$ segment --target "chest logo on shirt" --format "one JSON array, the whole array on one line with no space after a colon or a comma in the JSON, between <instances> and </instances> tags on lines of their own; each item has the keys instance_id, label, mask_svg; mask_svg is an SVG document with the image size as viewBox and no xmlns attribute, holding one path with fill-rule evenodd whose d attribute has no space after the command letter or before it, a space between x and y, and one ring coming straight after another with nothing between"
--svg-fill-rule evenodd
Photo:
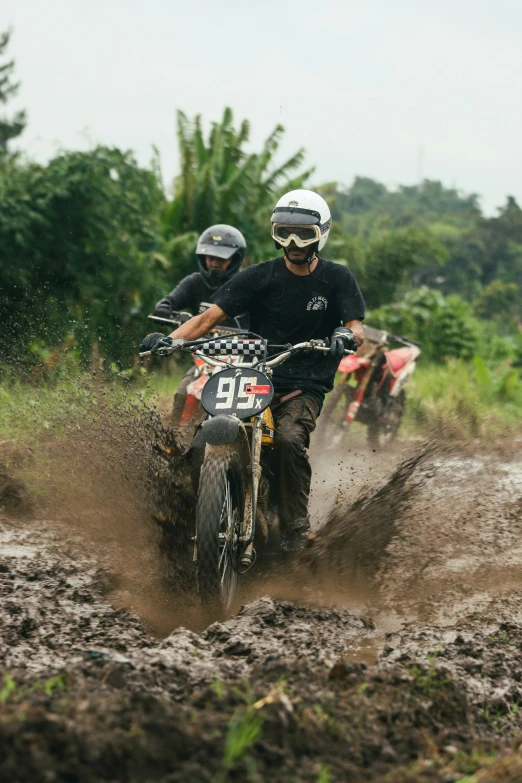
<instances>
[{"instance_id":1,"label":"chest logo on shirt","mask_svg":"<svg viewBox=\"0 0 522 783\"><path fill-rule=\"evenodd\" d=\"M306 309L308 311L323 311L327 309L328 304L328 300L323 296L318 295L313 297L308 303Z\"/></svg>"}]
</instances>

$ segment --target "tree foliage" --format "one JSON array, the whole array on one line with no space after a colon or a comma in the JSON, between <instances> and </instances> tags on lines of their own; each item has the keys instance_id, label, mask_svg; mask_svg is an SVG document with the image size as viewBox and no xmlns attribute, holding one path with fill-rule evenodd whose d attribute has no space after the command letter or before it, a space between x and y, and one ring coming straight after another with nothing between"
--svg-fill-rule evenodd
<instances>
[{"instance_id":1,"label":"tree foliage","mask_svg":"<svg viewBox=\"0 0 522 783\"><path fill-rule=\"evenodd\" d=\"M441 361L451 358L471 359L479 346L479 325L469 304L456 294L445 298L440 292L425 287L421 287L408 292L398 301L384 306L370 313L370 323L388 330L392 333L407 336L421 342L424 358Z\"/></svg>"},{"instance_id":2,"label":"tree foliage","mask_svg":"<svg viewBox=\"0 0 522 783\"><path fill-rule=\"evenodd\" d=\"M367 243L364 260L363 277L369 307L377 307L393 300L399 290L411 282L414 271L426 264L442 264L446 257L444 247L427 232L421 229L407 228L378 235Z\"/></svg>"},{"instance_id":3,"label":"tree foliage","mask_svg":"<svg viewBox=\"0 0 522 783\"><path fill-rule=\"evenodd\" d=\"M312 171L304 168L304 151L300 149L286 160L278 160L284 130L278 124L256 153L249 148L250 126L246 119L236 125L229 107L205 134L200 114L190 120L181 110L176 117L180 166L170 201L164 193L157 167L140 168L131 153L100 146L88 152L63 152L43 166L6 153L9 142L24 130L25 113L0 118L0 325L6 338L0 348L0 359L12 359L17 355L41 357L56 345L75 344L83 357L88 357L95 342L107 358L127 366L147 325L146 316L158 298L195 267L195 239L209 224L226 222L237 226L247 238L247 263L259 262L275 255L270 233L270 215L277 199L285 190L306 186ZM426 357L439 361L451 357L470 358L480 345L478 317L488 320L489 350L498 358L515 360L522 355L522 310L519 293L522 288L522 211L512 195L494 218L483 217L476 194L463 194L432 180L391 190L371 178L357 177L349 189L330 182L319 188L331 206L334 222L325 257L346 264L355 272L369 306L373 323L420 340ZM0 103L6 103L19 87L13 80L13 61L0 65ZM0 36L0 58L9 43L9 32Z\"/></svg>"},{"instance_id":4,"label":"tree foliage","mask_svg":"<svg viewBox=\"0 0 522 783\"><path fill-rule=\"evenodd\" d=\"M398 228L413 224L421 220L425 222L433 222L447 219L451 221L476 219L481 216L477 194L465 195L453 188L445 188L439 181L425 180L417 186L400 186L395 190L388 190L385 185L367 177L356 177L350 188L337 188L335 193L334 216L349 233L367 232L376 226Z\"/></svg>"},{"instance_id":5,"label":"tree foliage","mask_svg":"<svg viewBox=\"0 0 522 783\"><path fill-rule=\"evenodd\" d=\"M410 266L412 284L432 287L447 295L456 294L477 305L477 314L483 317L488 309L495 306L492 300L494 293L502 291L501 302L511 290L509 317L522 318L522 305L520 301L515 306L512 284L522 289L522 212L514 196L508 196L505 205L500 208L496 217L489 218L483 217L477 194L464 194L454 188L446 188L440 182L426 180L417 186L401 186L392 191L380 183L368 178L356 177L350 188L341 188L332 183L327 186L325 192L330 200L341 231L354 243L371 248L387 230L390 243L394 232L408 230L423 232L444 251L417 257L418 264ZM387 271L394 262L390 256L389 266L385 263L384 268L373 267L376 275L390 294L394 294L387 282ZM493 288L482 296L482 291L493 284ZM502 307L498 304L497 309L500 317ZM395 289L395 295L401 291L400 286ZM490 300L487 307L483 296ZM370 290L373 285L370 273Z\"/></svg>"},{"instance_id":6,"label":"tree foliage","mask_svg":"<svg viewBox=\"0 0 522 783\"><path fill-rule=\"evenodd\" d=\"M475 310L480 317L491 319L499 317L503 318L508 317L515 318L519 309L520 297L520 292L516 283L506 283L501 280L495 279L482 289L477 299L474 304Z\"/></svg>"},{"instance_id":7,"label":"tree foliage","mask_svg":"<svg viewBox=\"0 0 522 783\"><path fill-rule=\"evenodd\" d=\"M4 355L14 349L38 353L40 347L58 345L71 331L84 355L89 354L93 340L102 341L105 353L126 364L134 352L137 336L142 333L151 298L159 294L162 288L161 271L165 262L160 253L159 215L164 199L162 189L153 172L139 167L131 154L99 146L91 152L62 153L45 166L10 161L0 172L0 313L3 333L10 338L2 342Z\"/></svg>"}]
</instances>

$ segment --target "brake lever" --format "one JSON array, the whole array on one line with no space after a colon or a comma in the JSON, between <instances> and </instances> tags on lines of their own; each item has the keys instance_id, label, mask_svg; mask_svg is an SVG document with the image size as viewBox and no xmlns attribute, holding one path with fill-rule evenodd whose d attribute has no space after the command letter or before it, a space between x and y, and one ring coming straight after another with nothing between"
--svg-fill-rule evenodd
<instances>
[{"instance_id":1,"label":"brake lever","mask_svg":"<svg viewBox=\"0 0 522 783\"><path fill-rule=\"evenodd\" d=\"M172 338L172 345L159 347L158 349L153 352L152 351L140 352L138 356L143 357L152 355L161 356L166 356L171 355L174 351L182 349L186 347L189 348L191 343L183 338Z\"/></svg>"},{"instance_id":2,"label":"brake lever","mask_svg":"<svg viewBox=\"0 0 522 783\"><path fill-rule=\"evenodd\" d=\"M139 357L154 356L161 356L159 357L171 355L175 350L171 347L163 347L165 348L160 348L153 352L149 350L149 351L138 353Z\"/></svg>"}]
</instances>

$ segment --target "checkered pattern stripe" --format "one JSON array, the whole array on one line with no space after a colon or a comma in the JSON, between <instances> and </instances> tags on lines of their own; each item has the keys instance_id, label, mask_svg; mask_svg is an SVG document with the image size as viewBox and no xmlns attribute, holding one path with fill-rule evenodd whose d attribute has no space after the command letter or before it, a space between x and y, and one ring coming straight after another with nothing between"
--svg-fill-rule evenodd
<instances>
[{"instance_id":1,"label":"checkered pattern stripe","mask_svg":"<svg viewBox=\"0 0 522 783\"><path fill-rule=\"evenodd\" d=\"M264 355L264 343L259 340L248 340L228 339L224 338L222 339L204 343L202 346L198 347L198 351L208 356L227 355L237 355L253 357L260 357Z\"/></svg>"}]
</instances>

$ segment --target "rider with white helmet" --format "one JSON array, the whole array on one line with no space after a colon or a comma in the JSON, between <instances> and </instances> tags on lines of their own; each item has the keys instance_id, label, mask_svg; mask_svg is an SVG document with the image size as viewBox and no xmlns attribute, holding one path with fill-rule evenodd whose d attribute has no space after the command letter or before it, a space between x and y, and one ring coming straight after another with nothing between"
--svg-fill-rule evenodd
<instances>
[{"instance_id":1,"label":"rider with white helmet","mask_svg":"<svg viewBox=\"0 0 522 783\"><path fill-rule=\"evenodd\" d=\"M326 393L332 388L337 367L345 349L355 350L363 342L362 321L364 314L364 300L354 276L346 267L326 260L318 255L325 246L331 226L331 213L325 201L318 193L302 189L288 192L277 202L271 218L273 239L278 250L283 249L283 256L249 267L226 282L212 297L213 307L182 325L170 337L197 339L218 323L243 312L249 312L251 330L276 345L328 338L331 342L330 354L299 353L274 369L273 381L276 394L272 410L276 427L274 447L278 455L279 514L283 549L294 551L302 548L309 530L308 503L311 479L311 469L307 453L310 439ZM163 338L152 335L142 343L141 350L154 350Z\"/></svg>"},{"instance_id":2,"label":"rider with white helmet","mask_svg":"<svg viewBox=\"0 0 522 783\"><path fill-rule=\"evenodd\" d=\"M297 264L311 263L316 252L322 250L327 241L332 223L330 210L325 200L316 193L306 190L294 190L281 197L274 208L271 219L272 227L272 236L278 249L283 248L285 255L292 263ZM299 252L307 247L306 255Z\"/></svg>"}]
</instances>

